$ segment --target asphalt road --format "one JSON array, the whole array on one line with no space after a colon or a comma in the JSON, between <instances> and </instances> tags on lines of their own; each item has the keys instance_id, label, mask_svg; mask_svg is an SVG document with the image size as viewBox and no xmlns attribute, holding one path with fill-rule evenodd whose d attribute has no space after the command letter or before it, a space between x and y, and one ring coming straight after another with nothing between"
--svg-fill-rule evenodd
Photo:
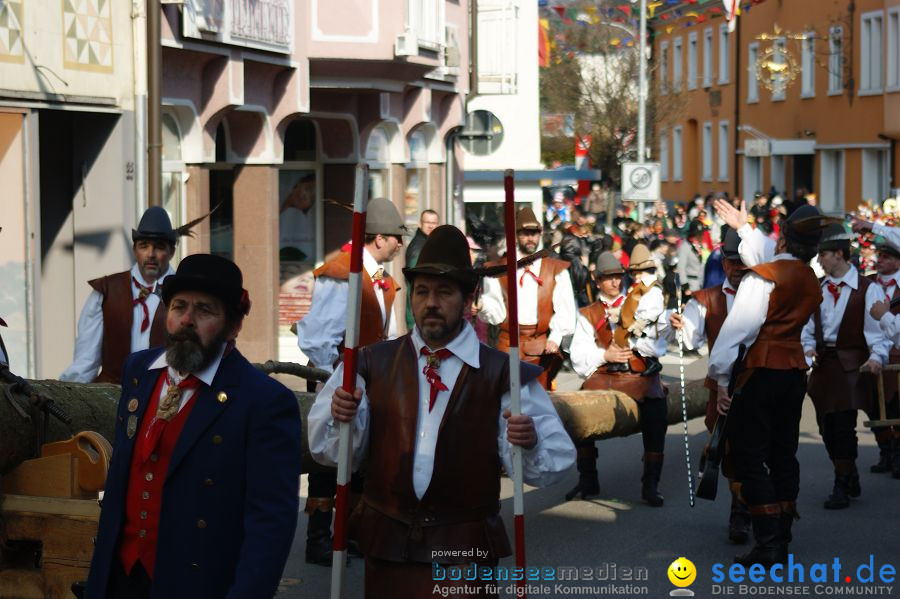
<instances>
[{"instance_id":1,"label":"asphalt road","mask_svg":"<svg viewBox=\"0 0 900 599\"><path fill-rule=\"evenodd\" d=\"M794 556L793 583L772 581L767 574L758 582L728 578L733 555L748 548L729 544L726 527L729 507L728 485L720 479L718 501L699 500L690 508L682 424L669 426L661 490L666 500L662 508L651 508L640 502L641 442L639 435L598 442L601 497L590 501L564 502L563 495L578 479L574 470L564 483L545 489L526 488L527 565L555 569L557 581L533 581L528 597L602 597L622 594L647 597L664 597L677 588L668 579L669 565L682 555L693 563L698 574L689 589L698 597L870 594L884 596L900 596L900 512L900 480L867 471L877 459L877 447L860 414L858 425L862 494L847 510L827 511L822 505L832 486L832 469L817 429L812 403L807 399L804 406L800 438L801 490L797 508L802 518L794 524L794 542L789 546ZM329 597L330 569L304 563L306 517L302 513L279 598ZM687 425L693 470L708 435L700 418ZM362 597L364 563L356 558L348 570L347 597ZM679 394L677 354L663 358L670 393ZM508 531L512 531L512 486L506 478L502 483L503 512ZM690 359L686 368L688 380L703 378L706 360L702 357ZM579 580L559 581L560 567L579 567ZM580 383L573 374L562 374L559 389L577 389ZM869 569L857 570L860 565L868 565L872 559L874 580L864 584ZM714 582L714 564L721 564L721 582ZM500 567L514 568L512 557L501 561ZM398 588L397 599L409 597ZM836 557L841 565L838 574L834 567ZM820 581L824 569L828 581Z\"/></svg>"}]
</instances>

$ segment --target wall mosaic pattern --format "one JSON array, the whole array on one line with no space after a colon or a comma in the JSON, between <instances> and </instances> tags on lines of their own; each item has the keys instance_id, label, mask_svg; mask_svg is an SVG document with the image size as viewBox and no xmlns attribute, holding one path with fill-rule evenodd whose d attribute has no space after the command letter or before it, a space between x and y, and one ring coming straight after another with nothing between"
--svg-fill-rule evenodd
<instances>
[{"instance_id":1,"label":"wall mosaic pattern","mask_svg":"<svg viewBox=\"0 0 900 599\"><path fill-rule=\"evenodd\" d=\"M113 70L112 24L111 13L112 0L62 0L63 8L63 21L64 65L68 68L93 71L109 72Z\"/></svg>"}]
</instances>

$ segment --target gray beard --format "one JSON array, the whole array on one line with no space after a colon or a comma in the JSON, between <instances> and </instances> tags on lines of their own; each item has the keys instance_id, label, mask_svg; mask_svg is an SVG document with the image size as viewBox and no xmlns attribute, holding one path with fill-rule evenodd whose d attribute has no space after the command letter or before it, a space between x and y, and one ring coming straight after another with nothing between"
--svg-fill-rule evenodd
<instances>
[{"instance_id":1,"label":"gray beard","mask_svg":"<svg viewBox=\"0 0 900 599\"><path fill-rule=\"evenodd\" d=\"M224 331L215 337L208 346L204 346L197 335L192 330L183 330L173 335L166 333L166 358L167 364L179 372L184 373L196 373L208 366L216 357L225 339Z\"/></svg>"}]
</instances>

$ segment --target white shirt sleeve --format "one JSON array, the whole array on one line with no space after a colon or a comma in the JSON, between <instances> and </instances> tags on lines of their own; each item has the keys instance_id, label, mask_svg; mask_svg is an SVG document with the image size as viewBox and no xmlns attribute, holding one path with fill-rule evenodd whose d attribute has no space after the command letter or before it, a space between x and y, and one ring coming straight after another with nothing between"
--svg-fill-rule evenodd
<instances>
[{"instance_id":1,"label":"white shirt sleeve","mask_svg":"<svg viewBox=\"0 0 900 599\"><path fill-rule=\"evenodd\" d=\"M706 336L705 329L705 325L706 307L694 299L690 299L684 306L682 321L684 325L682 331L683 340L686 348L690 350L699 349L705 341Z\"/></svg>"},{"instance_id":2,"label":"white shirt sleeve","mask_svg":"<svg viewBox=\"0 0 900 599\"><path fill-rule=\"evenodd\" d=\"M892 245L895 249L900 250L900 228L895 227L891 227L875 223L872 230L874 234L884 237L887 242Z\"/></svg>"},{"instance_id":3,"label":"white shirt sleeve","mask_svg":"<svg viewBox=\"0 0 900 599\"><path fill-rule=\"evenodd\" d=\"M900 334L898 334L898 324L896 316L890 312L887 312L878 323L885 336L891 340L895 346L900 346Z\"/></svg>"},{"instance_id":4,"label":"white shirt sleeve","mask_svg":"<svg viewBox=\"0 0 900 599\"><path fill-rule=\"evenodd\" d=\"M577 318L576 327L570 347L570 358L574 371L583 378L587 378L598 368L606 363L605 356L606 348L597 347L594 337L594 330L589 320L580 313Z\"/></svg>"},{"instance_id":5,"label":"white shirt sleeve","mask_svg":"<svg viewBox=\"0 0 900 599\"><path fill-rule=\"evenodd\" d=\"M737 358L739 345L744 344L749 349L755 341L761 327L765 321L768 310L769 298L775 284L750 271L743 279L738 289L731 309L723 325L709 358L709 374L720 386L727 387L734 363Z\"/></svg>"},{"instance_id":6,"label":"white shirt sleeve","mask_svg":"<svg viewBox=\"0 0 900 599\"><path fill-rule=\"evenodd\" d=\"M743 224L737 232L741 240L739 247L739 252L742 262L749 267L772 261L775 253L775 242L764 234L759 229L751 227L749 224Z\"/></svg>"},{"instance_id":7,"label":"white shirt sleeve","mask_svg":"<svg viewBox=\"0 0 900 599\"><path fill-rule=\"evenodd\" d=\"M577 307L569 273L567 269L556 275L552 300L554 312L549 323L548 341L552 341L559 345L563 337L574 333L577 313Z\"/></svg>"},{"instance_id":8,"label":"white shirt sleeve","mask_svg":"<svg viewBox=\"0 0 900 599\"><path fill-rule=\"evenodd\" d=\"M335 422L331 414L332 396L335 390L342 385L344 364L341 363L319 392L307 417L308 441L311 455L318 463L328 466L336 466L338 457L339 435L339 423ZM364 391L351 430L352 462L354 470L366 455L368 444L368 429L369 413L367 396L365 390L365 383L361 376L357 375L356 386Z\"/></svg>"},{"instance_id":9,"label":"white shirt sleeve","mask_svg":"<svg viewBox=\"0 0 900 599\"><path fill-rule=\"evenodd\" d=\"M532 417L537 435L537 444L533 449L523 451L523 479L525 483L537 487L549 486L562 480L575 463L575 448L570 436L565 430L552 402L544 389L535 381L531 381L521 389L521 407L522 413ZM510 452L511 446L507 439L507 425L502 413L510 407L510 395L508 391L501 397L501 412L499 416L499 426L498 449L501 460L507 472L512 473L512 464Z\"/></svg>"},{"instance_id":10,"label":"white shirt sleeve","mask_svg":"<svg viewBox=\"0 0 900 599\"><path fill-rule=\"evenodd\" d=\"M69 367L59 376L59 380L63 381L85 383L93 382L97 375L102 362L102 346L104 329L102 307L103 297L97 290L92 290L86 301L79 318L73 360Z\"/></svg>"},{"instance_id":11,"label":"white shirt sleeve","mask_svg":"<svg viewBox=\"0 0 900 599\"><path fill-rule=\"evenodd\" d=\"M815 327L815 311L808 321L804 326L801 332L801 344L805 355L809 350L816 350ZM811 368L812 364L812 358L807 357L807 363ZM816 308L817 313L821 308Z\"/></svg>"},{"instance_id":12,"label":"white shirt sleeve","mask_svg":"<svg viewBox=\"0 0 900 599\"><path fill-rule=\"evenodd\" d=\"M328 277L320 277L315 280L310 311L297 323L298 345L301 350L317 368L331 372L339 356L338 348L344 337L349 286L349 282Z\"/></svg>"},{"instance_id":13,"label":"white shirt sleeve","mask_svg":"<svg viewBox=\"0 0 900 599\"><path fill-rule=\"evenodd\" d=\"M878 321L873 318L870 313L873 304L879 301L883 301L887 299L882 287L876 283L868 286L865 298L864 329L864 334L871 353L869 359L879 362L883 365L889 362L889 354L893 344L892 340L883 333Z\"/></svg>"},{"instance_id":14,"label":"white shirt sleeve","mask_svg":"<svg viewBox=\"0 0 900 599\"><path fill-rule=\"evenodd\" d=\"M500 283L497 277L483 277L483 291L481 297L481 308L478 313L478 318L490 325L500 325L506 318L507 314L506 307Z\"/></svg>"}]
</instances>

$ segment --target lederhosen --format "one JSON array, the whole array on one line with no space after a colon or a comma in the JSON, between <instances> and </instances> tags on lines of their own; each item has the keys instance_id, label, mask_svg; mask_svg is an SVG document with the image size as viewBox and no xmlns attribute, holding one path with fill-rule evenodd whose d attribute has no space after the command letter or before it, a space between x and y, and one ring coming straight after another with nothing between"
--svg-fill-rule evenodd
<instances>
[{"instance_id":1,"label":"lederhosen","mask_svg":"<svg viewBox=\"0 0 900 599\"><path fill-rule=\"evenodd\" d=\"M359 348L387 339L391 310L397 292L400 288L389 274L384 273L384 278L389 284L388 288L383 290L384 307L387 318L383 318L373 283L369 276L361 276L362 288L360 311ZM333 508L337 484L337 469L318 465L310 471L308 478L308 496L305 511L308 515L318 511L330 513ZM314 277L318 278L322 276L345 281L349 279L350 267L350 252L341 252L338 256L314 270ZM361 491L363 477L357 473L351 479L351 490L353 495L358 495ZM342 341L338 349L338 363L342 358L342 352L344 345ZM309 390L315 391L315 382Z\"/></svg>"},{"instance_id":2,"label":"lederhosen","mask_svg":"<svg viewBox=\"0 0 900 599\"><path fill-rule=\"evenodd\" d=\"M477 370L464 363L451 392L439 430L430 484L420 500L412 486L419 403L418 360L409 334L360 351L358 372L365 381L369 406L369 441L367 461L370 465L362 500L351 516L348 531L366 557L366 599L396 598L400 589L408 597L430 597L436 584L455 585L450 580L440 583L432 578L432 562L445 567L476 562L485 567L512 553L499 510L501 464L497 449L501 400L509 385L508 356L481 344ZM540 370L532 365L522 364L522 385L538 377ZM461 555L434 557L434 550L463 551ZM485 582L468 581L474 587Z\"/></svg>"},{"instance_id":3,"label":"lederhosen","mask_svg":"<svg viewBox=\"0 0 900 599\"><path fill-rule=\"evenodd\" d=\"M134 299L132 291L132 271L125 271L95 279L88 282L91 287L102 295L103 335L101 353L101 371L93 382L120 384L125 359L131 354L131 336L134 314ZM166 306L160 301L152 320L148 347L162 347L165 343Z\"/></svg>"},{"instance_id":4,"label":"lederhosen","mask_svg":"<svg viewBox=\"0 0 900 599\"><path fill-rule=\"evenodd\" d=\"M521 358L523 362L540 366L544 370L539 378L540 384L548 390L562 365L563 359L561 353L547 354L543 353L549 334L549 325L553 312L553 294L555 287L555 277L569 267L569 262L545 256L542 260L538 277L541 281L538 290L537 308L538 322L534 325L519 325L519 339ZM508 317L501 323L498 338L497 349L505 353L509 347L509 328ZM506 274L498 277L504 300L508 308L507 287Z\"/></svg>"},{"instance_id":5,"label":"lederhosen","mask_svg":"<svg viewBox=\"0 0 900 599\"><path fill-rule=\"evenodd\" d=\"M845 309L841 317L835 345L825 345L820 308L814 315L817 362L809 377L808 393L813 401L826 448L832 460L855 460L857 455L857 439L855 430L858 409L869 411L874 407L875 380L873 376L860 373L859 369L868 359L870 352L864 333L865 305L865 295L871 281L859 274L857 289L851 289ZM832 301L830 297L825 297L822 301Z\"/></svg>"},{"instance_id":6,"label":"lederhosen","mask_svg":"<svg viewBox=\"0 0 900 599\"><path fill-rule=\"evenodd\" d=\"M805 395L807 365L800 337L803 328L822 300L821 288L811 268L799 260L791 259L762 264L749 269L774 285L769 301L766 319L746 355L742 374L738 379L738 386L742 388L742 395L733 401L729 411L729 438L735 474L742 484L742 493L750 507L795 502L799 489L799 465L796 458L802 402Z\"/></svg>"}]
</instances>

